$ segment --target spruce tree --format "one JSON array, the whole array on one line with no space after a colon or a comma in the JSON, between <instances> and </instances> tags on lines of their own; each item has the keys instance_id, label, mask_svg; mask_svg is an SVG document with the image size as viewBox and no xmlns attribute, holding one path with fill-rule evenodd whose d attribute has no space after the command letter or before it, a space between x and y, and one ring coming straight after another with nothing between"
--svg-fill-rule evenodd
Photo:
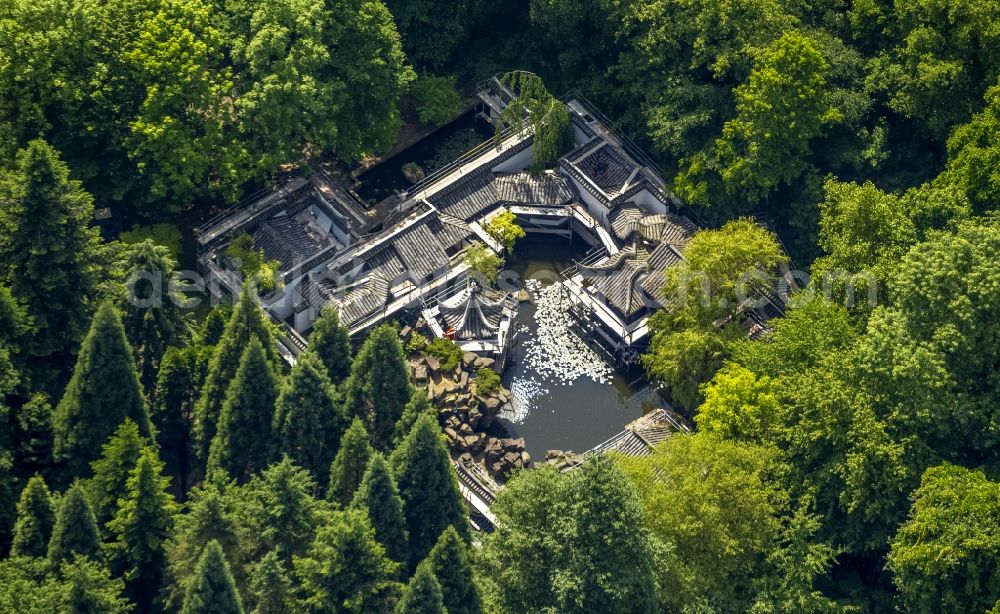
<instances>
[{"instance_id":1,"label":"spruce tree","mask_svg":"<svg viewBox=\"0 0 1000 614\"><path fill-rule=\"evenodd\" d=\"M102 447L100 458L91 463L93 477L85 483L88 497L100 529L104 530L105 526L117 515L119 502L128 495L128 480L137 464L143 449L148 445L148 441L140 435L138 427L133 421L126 419L115 431Z\"/></svg>"},{"instance_id":2,"label":"spruce tree","mask_svg":"<svg viewBox=\"0 0 1000 614\"><path fill-rule=\"evenodd\" d=\"M46 557L55 521L55 515L50 494L43 478L36 474L28 482L21 494L17 507L17 515L11 552L11 556Z\"/></svg>"},{"instance_id":3,"label":"spruce tree","mask_svg":"<svg viewBox=\"0 0 1000 614\"><path fill-rule=\"evenodd\" d=\"M187 590L195 577L194 572L203 549L203 545L213 540L220 544L238 586L242 584L242 552L237 523L231 499L218 484L210 483L194 489L186 504L187 512L176 517L174 529L165 546L167 562L168 580L165 584L165 604L168 609L178 609L182 603Z\"/></svg>"},{"instance_id":4,"label":"spruce tree","mask_svg":"<svg viewBox=\"0 0 1000 614\"><path fill-rule=\"evenodd\" d=\"M109 302L104 302L98 309L89 332L83 341L72 377L57 408L54 425L56 458L66 462L71 475L80 476L100 452L100 447L122 422L126 418L133 419L142 435L150 437L151 425L136 371L132 352L127 343L118 313Z\"/></svg>"},{"instance_id":5,"label":"spruce tree","mask_svg":"<svg viewBox=\"0 0 1000 614\"><path fill-rule=\"evenodd\" d=\"M283 562L277 551L271 551L264 555L253 567L250 577L250 593L252 600L252 606L251 613L256 614L284 614L292 609L293 600L292 586Z\"/></svg>"},{"instance_id":6,"label":"spruce tree","mask_svg":"<svg viewBox=\"0 0 1000 614\"><path fill-rule=\"evenodd\" d=\"M62 612L77 614L122 614L132 611L133 605L123 596L124 584L122 579L112 577L106 567L85 557L76 556L72 561L63 562L58 574L66 583L65 601Z\"/></svg>"},{"instance_id":7,"label":"spruce tree","mask_svg":"<svg viewBox=\"0 0 1000 614\"><path fill-rule=\"evenodd\" d=\"M385 556L383 547L378 542L366 515L361 510L348 510L335 513L328 523L319 529L307 555L294 561L295 571L299 579L304 606L312 611L336 612L347 611L361 611L366 612L383 611L384 586L397 573L397 567Z\"/></svg>"},{"instance_id":8,"label":"spruce tree","mask_svg":"<svg viewBox=\"0 0 1000 614\"><path fill-rule=\"evenodd\" d=\"M235 376L246 348L251 338L256 338L260 343L269 362L276 364L278 359L269 325L250 288L241 294L232 312L220 339L215 346L208 364L207 371L195 412L195 430L198 458L204 463L207 459L230 384Z\"/></svg>"},{"instance_id":9,"label":"spruce tree","mask_svg":"<svg viewBox=\"0 0 1000 614\"><path fill-rule=\"evenodd\" d=\"M186 496L193 452L192 447L194 407L197 399L197 377L198 347L194 346L181 349L171 347L165 352L160 363L150 405L151 420L156 428L161 455L168 472L177 477L182 499Z\"/></svg>"},{"instance_id":10,"label":"spruce tree","mask_svg":"<svg viewBox=\"0 0 1000 614\"><path fill-rule=\"evenodd\" d=\"M211 540L205 547L195 570L194 579L187 590L181 610L181 614L242 614L243 610L240 598L227 562L220 546L215 540Z\"/></svg>"},{"instance_id":11,"label":"spruce tree","mask_svg":"<svg viewBox=\"0 0 1000 614\"><path fill-rule=\"evenodd\" d=\"M314 498L315 482L309 472L296 466L286 455L281 461L272 465L246 485L234 490L229 495L238 498L236 506L240 524L253 537L246 554L248 560L255 560L272 550L278 552L284 563L290 564L293 556L302 556L307 551L317 528L329 508L328 504Z\"/></svg>"},{"instance_id":12,"label":"spruce tree","mask_svg":"<svg viewBox=\"0 0 1000 614\"><path fill-rule=\"evenodd\" d=\"M397 614L449 614L444 605L441 587L429 565L421 563L406 588L396 610Z\"/></svg>"},{"instance_id":13,"label":"spruce tree","mask_svg":"<svg viewBox=\"0 0 1000 614\"><path fill-rule=\"evenodd\" d=\"M86 556L96 559L100 558L100 540L94 515L84 495L83 489L79 482L74 482L61 499L59 509L48 547L48 558L51 564L58 565L76 555Z\"/></svg>"},{"instance_id":14,"label":"spruce tree","mask_svg":"<svg viewBox=\"0 0 1000 614\"><path fill-rule=\"evenodd\" d=\"M426 559L440 585L445 606L449 614L480 614L484 611L480 593L474 580L472 556L468 546L453 527L448 527L443 532Z\"/></svg>"},{"instance_id":15,"label":"spruce tree","mask_svg":"<svg viewBox=\"0 0 1000 614\"><path fill-rule=\"evenodd\" d=\"M235 375L230 384L226 399L219 417L218 429L212 443L208 463L208 474L217 469L223 469L240 482L245 482L255 473L265 468L272 456L272 425L278 385L277 380L260 341L253 337L246 347Z\"/></svg>"},{"instance_id":16,"label":"spruce tree","mask_svg":"<svg viewBox=\"0 0 1000 614\"><path fill-rule=\"evenodd\" d=\"M410 548L410 569L414 569L436 543L442 531L452 525L465 540L470 536L466 508L458 487L457 479L435 419L426 415L419 418L411 431L389 459L403 503Z\"/></svg>"},{"instance_id":17,"label":"spruce tree","mask_svg":"<svg viewBox=\"0 0 1000 614\"><path fill-rule=\"evenodd\" d=\"M381 454L376 453L369 462L367 470L351 504L353 508L361 509L366 512L375 531L376 538L384 547L388 557L404 565L408 564L408 540L406 530L406 520L403 513L403 505L387 463Z\"/></svg>"},{"instance_id":18,"label":"spruce tree","mask_svg":"<svg viewBox=\"0 0 1000 614\"><path fill-rule=\"evenodd\" d=\"M310 471L322 487L327 483L329 470L347 425L341 404L322 364L312 352L308 351L303 353L283 383L276 403L273 428L279 452L287 454L298 464Z\"/></svg>"},{"instance_id":19,"label":"spruce tree","mask_svg":"<svg viewBox=\"0 0 1000 614\"><path fill-rule=\"evenodd\" d=\"M28 309L33 321L33 332L29 353L44 360L37 372L44 380L49 366L58 370L86 332L88 315L87 306L93 295L95 251L99 241L96 230L89 227L94 213L92 197L83 190L79 181L69 179L69 170L52 147L39 139L30 142L26 148L18 152L13 171L0 184L0 269L14 296Z\"/></svg>"},{"instance_id":20,"label":"spruce tree","mask_svg":"<svg viewBox=\"0 0 1000 614\"><path fill-rule=\"evenodd\" d=\"M36 393L16 411L16 427L14 433L16 444L16 463L21 474L45 473L51 471L53 466L52 452L53 442L53 411L47 395L43 393Z\"/></svg>"},{"instance_id":21,"label":"spruce tree","mask_svg":"<svg viewBox=\"0 0 1000 614\"><path fill-rule=\"evenodd\" d=\"M127 581L127 591L132 601L138 605L141 611L149 611L162 585L166 565L164 543L170 533L177 506L168 491L169 479L162 476L162 465L153 448L144 448L128 480L126 497L122 500L116 516L108 526L117 537L112 549L115 570L122 572Z\"/></svg>"},{"instance_id":22,"label":"spruce tree","mask_svg":"<svg viewBox=\"0 0 1000 614\"><path fill-rule=\"evenodd\" d=\"M393 448L398 447L399 443L406 437L419 417L425 414L430 415L436 419L438 413L431 404L426 391L427 390L419 389L414 391L406 405L401 416L395 426L392 444Z\"/></svg>"},{"instance_id":23,"label":"spruce tree","mask_svg":"<svg viewBox=\"0 0 1000 614\"><path fill-rule=\"evenodd\" d=\"M348 330L340 323L338 310L332 305L328 305L322 309L319 317L314 324L309 336L309 350L315 352L325 366L330 380L335 384L339 384L346 379L350 373L352 361L351 356L351 345Z\"/></svg>"},{"instance_id":24,"label":"spruce tree","mask_svg":"<svg viewBox=\"0 0 1000 614\"><path fill-rule=\"evenodd\" d=\"M151 238L129 247L126 255L125 272L127 291L120 304L124 329L127 337L134 349L143 390L150 391L156 379L156 370L165 351L170 345L180 345L189 333L185 310L181 307L182 297L172 289L172 279L176 264L168 249L155 243Z\"/></svg>"},{"instance_id":25,"label":"spruce tree","mask_svg":"<svg viewBox=\"0 0 1000 614\"><path fill-rule=\"evenodd\" d=\"M345 508L351 501L365 474L366 468L373 451L369 441L369 435L361 420L355 417L342 438L338 451L330 470L330 480L326 498L332 502L338 503Z\"/></svg>"},{"instance_id":26,"label":"spruce tree","mask_svg":"<svg viewBox=\"0 0 1000 614\"><path fill-rule=\"evenodd\" d=\"M374 448L386 452L391 444L395 426L412 394L404 353L395 328L390 324L384 324L374 329L362 346L352 365L351 373L344 385L345 407L350 414L362 418L372 435Z\"/></svg>"}]
</instances>

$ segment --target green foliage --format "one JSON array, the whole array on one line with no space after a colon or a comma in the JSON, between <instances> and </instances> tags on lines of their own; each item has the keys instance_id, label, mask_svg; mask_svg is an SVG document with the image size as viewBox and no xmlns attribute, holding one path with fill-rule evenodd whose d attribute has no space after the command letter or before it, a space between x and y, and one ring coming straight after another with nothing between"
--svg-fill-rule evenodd
<instances>
[{"instance_id":1,"label":"green foliage","mask_svg":"<svg viewBox=\"0 0 1000 614\"><path fill-rule=\"evenodd\" d=\"M402 599L396 609L397 614L444 614L448 612L443 603L441 588L430 566L426 564L420 564L403 593Z\"/></svg>"},{"instance_id":2,"label":"green foliage","mask_svg":"<svg viewBox=\"0 0 1000 614\"><path fill-rule=\"evenodd\" d=\"M427 338L418 332L412 332L410 338L405 342L404 349L407 355L411 355L423 352L428 343Z\"/></svg>"},{"instance_id":3,"label":"green foliage","mask_svg":"<svg viewBox=\"0 0 1000 614\"><path fill-rule=\"evenodd\" d=\"M165 583L164 601L166 606L173 608L180 607L188 590L197 577L195 572L202 554L203 545L213 541L220 546L238 584L242 577L243 554L237 521L233 507L235 502L217 485L205 484L191 491L184 513L176 517L172 534L164 546L167 563L167 576L169 581Z\"/></svg>"},{"instance_id":4,"label":"green foliage","mask_svg":"<svg viewBox=\"0 0 1000 614\"><path fill-rule=\"evenodd\" d=\"M47 557L51 565L58 565L76 555L98 559L100 555L100 543L97 525L93 512L86 500L82 486L77 481L61 497L58 512L48 547Z\"/></svg>"},{"instance_id":5,"label":"green foliage","mask_svg":"<svg viewBox=\"0 0 1000 614\"><path fill-rule=\"evenodd\" d=\"M443 530L453 525L463 538L469 538L469 528L466 508L459 491L456 477L436 420L425 414L419 418L410 432L392 454L390 461L403 504L410 549L410 569L415 569L435 544Z\"/></svg>"},{"instance_id":6,"label":"green foliage","mask_svg":"<svg viewBox=\"0 0 1000 614\"><path fill-rule=\"evenodd\" d=\"M703 386L704 401L700 404L696 418L699 430L724 440L753 442L772 441L778 415L781 410L773 379L765 375L758 377L750 370L736 364L730 364L718 371L709 383Z\"/></svg>"},{"instance_id":7,"label":"green foliage","mask_svg":"<svg viewBox=\"0 0 1000 614\"><path fill-rule=\"evenodd\" d=\"M441 368L443 372L448 373L454 372L462 363L464 353L456 343L447 338L435 337L427 346L425 350L428 355L438 358L441 362Z\"/></svg>"},{"instance_id":8,"label":"green foliage","mask_svg":"<svg viewBox=\"0 0 1000 614\"><path fill-rule=\"evenodd\" d=\"M348 330L340 323L338 310L332 305L327 305L321 311L319 316L314 324L309 337L309 350L313 352L321 359L327 370L327 374L333 383L339 385L349 375L351 366L351 345Z\"/></svg>"},{"instance_id":9,"label":"green foliage","mask_svg":"<svg viewBox=\"0 0 1000 614\"><path fill-rule=\"evenodd\" d=\"M352 500L351 507L362 510L366 512L374 530L376 539L385 549L386 557L404 565L409 561L408 540L402 500L384 457L376 452L369 462L363 478Z\"/></svg>"},{"instance_id":10,"label":"green foliage","mask_svg":"<svg viewBox=\"0 0 1000 614\"><path fill-rule=\"evenodd\" d=\"M410 86L412 95L415 99L417 112L419 119L422 123L438 126L446 123L453 119L463 107L463 102L462 98L456 89L455 78L446 76L423 75L414 80Z\"/></svg>"},{"instance_id":11,"label":"green foliage","mask_svg":"<svg viewBox=\"0 0 1000 614\"><path fill-rule=\"evenodd\" d=\"M359 510L348 510L336 513L319 529L306 557L294 559L295 571L301 582L303 605L314 611L380 611L384 609L386 585L396 573L396 565L386 558L383 548L375 539L375 534L364 512Z\"/></svg>"},{"instance_id":12,"label":"green foliage","mask_svg":"<svg viewBox=\"0 0 1000 614\"><path fill-rule=\"evenodd\" d=\"M573 135L568 110L565 105L546 90L541 78L533 73L525 71L513 71L500 76L501 84L516 95L516 102L509 103L500 114L496 126L495 142L499 144L502 131L509 127L520 133L533 132L532 149L533 155L532 172L538 174L554 166L558 158L573 146Z\"/></svg>"},{"instance_id":13,"label":"green foliage","mask_svg":"<svg viewBox=\"0 0 1000 614\"><path fill-rule=\"evenodd\" d=\"M272 331L251 291L243 291L212 354L199 400L195 410L195 432L198 448L198 457L203 463L208 457L209 448L217 430L217 424L230 384L235 376L245 349L251 338L257 338L270 362L275 365L278 359L273 343Z\"/></svg>"},{"instance_id":14,"label":"green foliage","mask_svg":"<svg viewBox=\"0 0 1000 614\"><path fill-rule=\"evenodd\" d=\"M149 447L149 441L141 435L136 424L127 418L115 431L102 446L100 457L91 463L93 477L84 484L99 527L103 528L117 515L120 501L128 496L128 480L144 450Z\"/></svg>"},{"instance_id":15,"label":"green foliage","mask_svg":"<svg viewBox=\"0 0 1000 614\"><path fill-rule=\"evenodd\" d=\"M493 251L483 244L479 243L475 243L465 249L463 260L468 266L471 273L477 275L482 282L487 286L491 286L495 284L503 262Z\"/></svg>"},{"instance_id":16,"label":"green foliage","mask_svg":"<svg viewBox=\"0 0 1000 614\"><path fill-rule=\"evenodd\" d=\"M485 226L484 230L503 245L508 253L512 253L517 240L526 236L525 231L517 224L516 217L513 213L508 210L503 210L492 218Z\"/></svg>"},{"instance_id":17,"label":"green foliage","mask_svg":"<svg viewBox=\"0 0 1000 614\"><path fill-rule=\"evenodd\" d=\"M188 336L189 328L183 303L184 299L175 287L174 272L177 264L170 256L167 249L148 240L131 247L127 253L125 274L127 287L126 295L120 304L126 336L134 349L144 390L150 390L155 383L156 369L166 349L172 345L181 346Z\"/></svg>"},{"instance_id":18,"label":"green foliage","mask_svg":"<svg viewBox=\"0 0 1000 614\"><path fill-rule=\"evenodd\" d=\"M150 240L157 245L167 249L171 258L175 261L179 259L182 253L182 243L183 237L179 228L174 224L162 222L149 225L134 225L130 231L124 231L119 235L119 239L126 244L138 244Z\"/></svg>"},{"instance_id":19,"label":"green foliage","mask_svg":"<svg viewBox=\"0 0 1000 614\"><path fill-rule=\"evenodd\" d=\"M62 611L77 613L123 614L133 610L133 604L123 596L124 583L121 578L113 577L107 569L95 562L84 557L75 557L72 562L64 562L59 573L65 582L64 596L65 602Z\"/></svg>"},{"instance_id":20,"label":"green foliage","mask_svg":"<svg viewBox=\"0 0 1000 614\"><path fill-rule=\"evenodd\" d=\"M486 367L482 367L476 371L476 391L478 394L485 395L491 394L499 390L501 386L501 378L492 368Z\"/></svg>"},{"instance_id":21,"label":"green foliage","mask_svg":"<svg viewBox=\"0 0 1000 614\"><path fill-rule=\"evenodd\" d=\"M327 490L327 500L338 504L342 507L346 507L352 500L366 472L373 450L369 442L370 437L361 419L355 417L342 438L335 458L330 469L330 475L329 486Z\"/></svg>"},{"instance_id":22,"label":"green foliage","mask_svg":"<svg viewBox=\"0 0 1000 614\"><path fill-rule=\"evenodd\" d=\"M429 566L440 585L444 606L449 614L481 614L484 610L478 587L475 581L472 564L473 554L469 547L452 527L448 527L442 533L424 564Z\"/></svg>"},{"instance_id":23,"label":"green foliage","mask_svg":"<svg viewBox=\"0 0 1000 614\"><path fill-rule=\"evenodd\" d=\"M156 382L151 394L151 419L157 430L157 440L160 447L160 453L168 472L177 477L182 493L187 493L188 475L191 470L195 451L193 442L194 414L198 397L199 357L202 348L195 346L182 349L168 347L159 365Z\"/></svg>"},{"instance_id":24,"label":"green foliage","mask_svg":"<svg viewBox=\"0 0 1000 614\"><path fill-rule=\"evenodd\" d=\"M14 529L11 556L46 557L55 521L55 516L49 491L42 476L36 475L30 479L21 493L17 506L17 519Z\"/></svg>"},{"instance_id":25,"label":"green foliage","mask_svg":"<svg viewBox=\"0 0 1000 614\"><path fill-rule=\"evenodd\" d=\"M276 403L272 427L279 454L287 454L291 459L314 475L321 486L328 482L328 471L341 442L341 438L348 425L340 400L321 360L310 350L300 355L298 361L282 384Z\"/></svg>"},{"instance_id":26,"label":"green foliage","mask_svg":"<svg viewBox=\"0 0 1000 614\"><path fill-rule=\"evenodd\" d=\"M692 410L702 402L700 386L710 379L722 365L727 349L726 337L719 332L688 329L675 332L667 330L657 332L653 337L649 352L643 355L641 360L649 376L660 382L669 389L671 397L676 405L687 410Z\"/></svg>"},{"instance_id":27,"label":"green foliage","mask_svg":"<svg viewBox=\"0 0 1000 614\"><path fill-rule=\"evenodd\" d=\"M994 606L1000 591L997 536L995 530L997 516L1000 512L1000 484L987 479L983 472L946 464L927 469L914 495L909 520L901 526L893 540L888 558L888 565L907 611L926 612L947 610L984 611Z\"/></svg>"},{"instance_id":28,"label":"green foliage","mask_svg":"<svg viewBox=\"0 0 1000 614\"><path fill-rule=\"evenodd\" d=\"M43 359L50 356L63 361L85 334L89 315L88 307L93 297L97 233L89 227L93 214L92 199L78 181L69 179L69 170L56 151L38 138L18 153L12 171L0 178L0 222L3 230L0 240L0 273L14 296L28 309L33 325L28 354ZM58 372L61 366L58 361L44 366Z\"/></svg>"},{"instance_id":29,"label":"green foliage","mask_svg":"<svg viewBox=\"0 0 1000 614\"><path fill-rule=\"evenodd\" d=\"M275 550L266 554L254 565L250 580L250 590L253 606L251 611L257 614L282 614L290 610L294 606L291 581L279 556Z\"/></svg>"},{"instance_id":30,"label":"green foliage","mask_svg":"<svg viewBox=\"0 0 1000 614\"><path fill-rule=\"evenodd\" d=\"M348 413L363 420L372 437L374 448L385 451L391 441L395 425L410 397L411 391L405 359L395 326L384 324L373 330L365 341L354 360L349 377L344 384L343 390L345 407Z\"/></svg>"},{"instance_id":31,"label":"green foliage","mask_svg":"<svg viewBox=\"0 0 1000 614\"><path fill-rule=\"evenodd\" d=\"M226 398L219 417L218 429L212 442L208 462L207 473L211 474L215 469L220 469L244 483L255 473L265 468L274 454L273 433L274 410L278 392L278 382L261 344L258 338L252 337L246 347L235 375L229 386Z\"/></svg>"},{"instance_id":32,"label":"green foliage","mask_svg":"<svg viewBox=\"0 0 1000 614\"><path fill-rule=\"evenodd\" d=\"M405 407L402 415L396 425L394 433L392 446L394 448L398 447L400 443L409 433L419 418L424 415L429 415L436 421L438 412L431 404L426 391L422 389L416 389Z\"/></svg>"},{"instance_id":33,"label":"green foliage","mask_svg":"<svg viewBox=\"0 0 1000 614\"><path fill-rule=\"evenodd\" d=\"M231 240L225 251L226 256L235 262L246 283L253 285L266 293L272 292L278 288L279 279L278 274L282 264L279 260L266 261L262 250L254 249L252 236L246 233L240 233Z\"/></svg>"},{"instance_id":34,"label":"green foliage","mask_svg":"<svg viewBox=\"0 0 1000 614\"><path fill-rule=\"evenodd\" d=\"M112 565L125 579L129 597L140 609L149 611L160 592L167 564L163 546L171 531L174 517L178 511L172 496L168 493L169 479L162 476L162 465L154 449L148 447L142 451L135 467L129 475L126 494L119 502L117 514L108 527L117 538L110 548Z\"/></svg>"},{"instance_id":35,"label":"green foliage","mask_svg":"<svg viewBox=\"0 0 1000 614\"><path fill-rule=\"evenodd\" d=\"M128 345L118 313L109 302L104 302L95 314L91 328L82 344L73 375L56 410L54 451L57 458L65 461L72 475L81 475L89 463L95 459L102 444L126 418L133 420L143 436L151 435L151 426L131 350Z\"/></svg>"},{"instance_id":36,"label":"green foliage","mask_svg":"<svg viewBox=\"0 0 1000 614\"><path fill-rule=\"evenodd\" d=\"M194 579L187 590L181 610L182 614L242 614L243 610L239 594L236 590L233 578L221 547L217 541L211 540L205 546L194 572Z\"/></svg>"},{"instance_id":37,"label":"green foliage","mask_svg":"<svg viewBox=\"0 0 1000 614\"><path fill-rule=\"evenodd\" d=\"M294 465L290 459L284 457L281 461L272 465L245 485L226 493L233 499L238 523L249 537L246 552L247 560L257 560L269 551L276 551L286 564L290 563L293 557L304 555L319 526L328 516L329 505L312 497L317 490L315 482L308 472Z\"/></svg>"},{"instance_id":38,"label":"green foliage","mask_svg":"<svg viewBox=\"0 0 1000 614\"><path fill-rule=\"evenodd\" d=\"M643 514L633 489L622 472L605 457L594 457L573 473L561 474L550 466L518 474L501 493L493 508L497 518L496 530L484 538L481 557L482 578L502 611L511 612L552 610L572 612L605 611L656 612L655 584L653 570L653 545L643 526Z\"/></svg>"},{"instance_id":39,"label":"green foliage","mask_svg":"<svg viewBox=\"0 0 1000 614\"><path fill-rule=\"evenodd\" d=\"M669 554L659 567L661 596L667 609L681 609L685 603L707 602L724 611L745 611L754 600L754 579L768 576L769 568L762 560L778 547L782 534L781 516L787 510L789 495L781 483L783 469L774 450L756 445L728 442L705 433L686 436L675 436L656 448L651 456L639 458L621 458L620 463L636 486L645 511L645 523L652 535L663 544Z\"/></svg>"},{"instance_id":40,"label":"green foliage","mask_svg":"<svg viewBox=\"0 0 1000 614\"><path fill-rule=\"evenodd\" d=\"M53 410L46 394L36 393L16 412L16 426L12 438L17 442L16 455L17 464L22 473L49 472L53 466L52 451L54 443L53 422Z\"/></svg>"}]
</instances>

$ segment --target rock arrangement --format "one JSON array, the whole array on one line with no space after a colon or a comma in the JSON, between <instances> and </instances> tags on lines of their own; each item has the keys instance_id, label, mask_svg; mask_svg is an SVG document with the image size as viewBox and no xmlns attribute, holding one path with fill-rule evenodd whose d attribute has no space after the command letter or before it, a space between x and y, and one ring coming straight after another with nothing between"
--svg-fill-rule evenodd
<instances>
[{"instance_id":1,"label":"rock arrangement","mask_svg":"<svg viewBox=\"0 0 1000 614\"><path fill-rule=\"evenodd\" d=\"M525 359L531 368L540 375L562 384L572 385L573 381L581 377L589 377L599 383L610 383L613 372L609 365L576 335L570 330L571 318L568 312L569 299L560 281L543 287L540 281L528 279L524 284L534 298L536 306L535 319L537 323L536 337L525 340L526 351ZM520 332L527 332L525 326Z\"/></svg>"},{"instance_id":2,"label":"rock arrangement","mask_svg":"<svg viewBox=\"0 0 1000 614\"><path fill-rule=\"evenodd\" d=\"M524 449L524 439L498 438L487 435L484 431L492 425L505 405L511 401L511 392L502 388L489 394L481 394L476 390L475 373L481 368L494 366L494 360L466 352L461 363L453 372L446 372L437 358L430 356L410 357L408 361L410 376L416 385L425 386L431 403L437 410L451 452L457 456L468 454L474 461L483 465L491 475L497 478L506 478L513 470L531 467L531 457Z\"/></svg>"},{"instance_id":3,"label":"rock arrangement","mask_svg":"<svg viewBox=\"0 0 1000 614\"><path fill-rule=\"evenodd\" d=\"M571 450L564 451L560 450L547 450L546 455L545 464L554 465L558 470L562 471L573 467L582 464L584 459L584 455L576 453Z\"/></svg>"}]
</instances>

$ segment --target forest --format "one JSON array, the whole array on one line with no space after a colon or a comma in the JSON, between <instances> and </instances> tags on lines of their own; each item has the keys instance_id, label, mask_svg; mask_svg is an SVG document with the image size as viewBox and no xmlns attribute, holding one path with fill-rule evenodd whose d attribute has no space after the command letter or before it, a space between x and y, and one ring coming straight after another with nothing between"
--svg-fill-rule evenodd
<instances>
[{"instance_id":1,"label":"forest","mask_svg":"<svg viewBox=\"0 0 1000 614\"><path fill-rule=\"evenodd\" d=\"M1000 612L1000 32L999 0L271 0L0 0L0 612L404 612L755 612ZM447 122L480 80L517 68L538 74L551 92L583 95L648 152L684 207L706 223L663 283L668 295L696 274L711 280L717 302L681 301L657 315L645 371L694 428L663 443L648 457L596 456L571 473L543 466L514 476L495 503L496 531L473 533L433 405L410 383L397 331L387 324L353 345L334 310L325 310L293 368L277 353L274 328L248 290L228 305L190 305L195 289L171 281L189 261L152 239L101 236L94 212L108 208L125 226L192 225L198 216L232 205L282 175L320 162L348 171L392 149L407 125ZM749 340L731 317L740 277L787 262L804 286L764 338ZM162 286L132 283L137 272L152 273ZM173 300L144 302L155 290ZM748 220L768 219L774 234Z\"/></svg>"}]
</instances>

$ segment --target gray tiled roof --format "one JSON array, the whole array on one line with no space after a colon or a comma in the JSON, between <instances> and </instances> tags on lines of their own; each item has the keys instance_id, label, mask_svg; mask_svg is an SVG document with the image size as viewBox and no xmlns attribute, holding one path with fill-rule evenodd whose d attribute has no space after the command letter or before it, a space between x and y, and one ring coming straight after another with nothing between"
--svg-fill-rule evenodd
<instances>
[{"instance_id":1,"label":"gray tiled roof","mask_svg":"<svg viewBox=\"0 0 1000 614\"><path fill-rule=\"evenodd\" d=\"M312 235L301 223L294 219L286 217L280 217L263 222L255 231L253 235L253 245L255 249L261 250L267 260L277 260L281 262L281 270L284 271L292 268L295 264L306 260L320 251L328 244L327 240Z\"/></svg>"},{"instance_id":2,"label":"gray tiled roof","mask_svg":"<svg viewBox=\"0 0 1000 614\"><path fill-rule=\"evenodd\" d=\"M576 192L568 181L560 175L547 173L537 176L526 173L493 173L486 169L461 180L439 193L428 198L445 214L464 220L470 220L490 210L503 203L513 203L550 206L561 206L573 202L576 197Z\"/></svg>"},{"instance_id":3,"label":"gray tiled roof","mask_svg":"<svg viewBox=\"0 0 1000 614\"><path fill-rule=\"evenodd\" d=\"M646 306L644 297L637 283L638 279L650 270L644 261L626 260L619 269L603 277L596 278L591 286L592 290L604 298L612 306L627 318L634 316L643 311Z\"/></svg>"},{"instance_id":4,"label":"gray tiled roof","mask_svg":"<svg viewBox=\"0 0 1000 614\"><path fill-rule=\"evenodd\" d=\"M625 183L637 167L613 148L606 145L589 154L575 162L576 166L604 191L610 194L615 194L623 188Z\"/></svg>"},{"instance_id":5,"label":"gray tiled roof","mask_svg":"<svg viewBox=\"0 0 1000 614\"><path fill-rule=\"evenodd\" d=\"M456 339L463 340L483 339L493 337L497 334L503 314L504 302L502 293L482 291L470 286L454 297L439 304L439 311L446 328L454 330Z\"/></svg>"}]
</instances>

